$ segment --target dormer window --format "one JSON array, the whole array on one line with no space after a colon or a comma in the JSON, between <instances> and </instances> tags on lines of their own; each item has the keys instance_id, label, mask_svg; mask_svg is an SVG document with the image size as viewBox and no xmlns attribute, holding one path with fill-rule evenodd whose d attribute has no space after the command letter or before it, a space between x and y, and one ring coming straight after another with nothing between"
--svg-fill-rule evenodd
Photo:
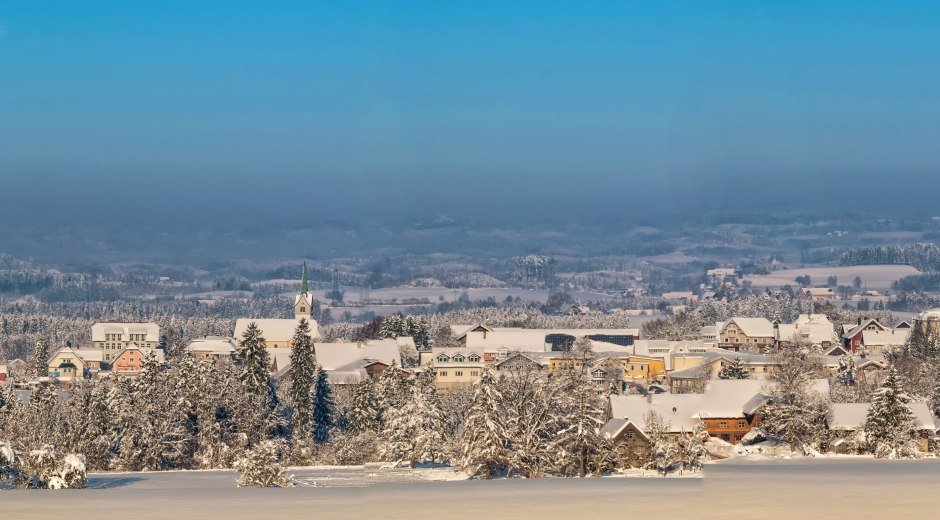
<instances>
[{"instance_id":1,"label":"dormer window","mask_svg":"<svg viewBox=\"0 0 940 520\"><path fill-rule=\"evenodd\" d=\"M459 354L457 354L451 359L455 362L464 362L465 359L463 355Z\"/></svg>"},{"instance_id":2,"label":"dormer window","mask_svg":"<svg viewBox=\"0 0 940 520\"><path fill-rule=\"evenodd\" d=\"M442 354L438 356L437 359L439 362L448 362L450 358L446 355L444 354Z\"/></svg>"},{"instance_id":3,"label":"dormer window","mask_svg":"<svg viewBox=\"0 0 940 520\"><path fill-rule=\"evenodd\" d=\"M471 362L479 362L481 357L476 354L472 354L466 359Z\"/></svg>"}]
</instances>

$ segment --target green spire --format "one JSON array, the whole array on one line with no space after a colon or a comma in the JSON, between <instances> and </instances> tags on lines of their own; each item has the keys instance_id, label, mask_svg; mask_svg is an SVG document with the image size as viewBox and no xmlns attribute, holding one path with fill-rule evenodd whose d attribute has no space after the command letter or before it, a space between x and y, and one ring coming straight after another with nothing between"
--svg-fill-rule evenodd
<instances>
[{"instance_id":1,"label":"green spire","mask_svg":"<svg viewBox=\"0 0 940 520\"><path fill-rule=\"evenodd\" d=\"M306 260L304 260L303 269L301 288L301 294L307 295L308 291L308 286L307 265Z\"/></svg>"}]
</instances>

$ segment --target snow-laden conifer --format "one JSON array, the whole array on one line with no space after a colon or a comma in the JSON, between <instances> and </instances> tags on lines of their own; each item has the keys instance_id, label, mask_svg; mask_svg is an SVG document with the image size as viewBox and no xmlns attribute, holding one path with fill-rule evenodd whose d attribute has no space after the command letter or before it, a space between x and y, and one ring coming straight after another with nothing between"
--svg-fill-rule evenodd
<instances>
[{"instance_id":1,"label":"snow-laden conifer","mask_svg":"<svg viewBox=\"0 0 940 520\"><path fill-rule=\"evenodd\" d=\"M877 458L902 458L917 457L918 451L915 435L915 425L914 416L908 405L911 400L903 390L900 377L896 369L892 366L876 393L868 412L864 429L869 448Z\"/></svg>"}]
</instances>

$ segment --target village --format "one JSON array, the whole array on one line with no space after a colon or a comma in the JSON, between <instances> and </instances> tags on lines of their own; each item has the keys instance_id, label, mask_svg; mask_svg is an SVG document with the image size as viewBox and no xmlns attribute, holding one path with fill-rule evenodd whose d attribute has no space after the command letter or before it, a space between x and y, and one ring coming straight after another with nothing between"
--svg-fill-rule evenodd
<instances>
[{"instance_id":1,"label":"village","mask_svg":"<svg viewBox=\"0 0 940 520\"><path fill-rule=\"evenodd\" d=\"M284 464L384 462L393 466L445 465L473 478L605 475L637 468L651 469L664 476L696 472L705 463L753 454L814 456L871 454L883 458L931 457L940 448L938 384L918 399L906 395L913 360L934 348L940 333L940 310L927 311L893 324L861 316L851 323L834 323L823 313L799 314L792 323L740 316L700 326L696 337L682 340L644 339L640 328L524 328L475 323L452 324L432 340L424 317L393 315L380 319L379 339L322 341L305 266L290 318L238 318L232 335L194 338L174 360L166 354L159 325L152 322L98 322L91 327L91 344L50 347L41 341L29 363L18 358L0 364L0 438L8 454L6 480L37 487L62 485L66 478L43 477L35 453L91 448L92 453L68 454L94 469L150 470L195 467L241 467L247 475ZM288 480L254 481L250 475L239 482L245 485L287 485Z\"/></svg>"}]
</instances>

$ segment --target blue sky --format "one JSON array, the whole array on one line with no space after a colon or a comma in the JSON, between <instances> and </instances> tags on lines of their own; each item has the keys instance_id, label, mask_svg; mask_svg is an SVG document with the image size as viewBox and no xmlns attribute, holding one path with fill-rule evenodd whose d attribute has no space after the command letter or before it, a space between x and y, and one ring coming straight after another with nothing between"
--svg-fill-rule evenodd
<instances>
[{"instance_id":1,"label":"blue sky","mask_svg":"<svg viewBox=\"0 0 940 520\"><path fill-rule=\"evenodd\" d=\"M835 204L834 195L861 179L878 183L885 204L930 210L936 190L910 189L917 183L940 188L940 36L940 3L934 2L174 2L59 2L7 0L0 5L0 177L7 193L0 217L23 216L40 201L54 202L53 218L109 220L120 214L142 218L248 222L284 218L396 218L445 212L463 217L519 219L685 211L706 199L711 207L784 198L812 205Z\"/></svg>"}]
</instances>

